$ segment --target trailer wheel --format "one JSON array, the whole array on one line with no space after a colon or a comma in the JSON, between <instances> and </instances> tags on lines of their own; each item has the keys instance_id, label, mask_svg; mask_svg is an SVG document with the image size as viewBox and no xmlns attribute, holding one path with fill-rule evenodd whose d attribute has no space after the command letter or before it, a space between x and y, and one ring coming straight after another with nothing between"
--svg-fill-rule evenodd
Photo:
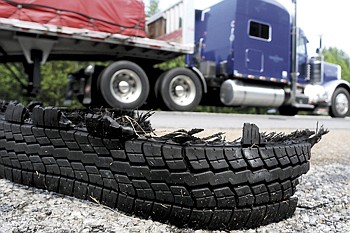
<instances>
[{"instance_id":1,"label":"trailer wheel","mask_svg":"<svg viewBox=\"0 0 350 233\"><path fill-rule=\"evenodd\" d=\"M200 103L202 96L202 85L200 81L196 75L191 70L184 68L176 68L166 72L160 81L161 83L159 92L165 105L169 110L178 111L191 111Z\"/></svg>"},{"instance_id":2,"label":"trailer wheel","mask_svg":"<svg viewBox=\"0 0 350 233\"><path fill-rule=\"evenodd\" d=\"M144 103L148 96L149 92L149 83L148 78L144 71L136 64L132 62L128 61L120 61L113 63L105 69L102 73L100 77L99 84L100 90L104 98L109 105L114 108L123 109L133 109L138 108Z\"/></svg>"},{"instance_id":3,"label":"trailer wheel","mask_svg":"<svg viewBox=\"0 0 350 233\"><path fill-rule=\"evenodd\" d=\"M295 107L291 106L287 105L289 106L282 106L278 108L280 109L278 109L280 114L286 116L293 116L297 115L298 111L299 110Z\"/></svg>"},{"instance_id":4,"label":"trailer wheel","mask_svg":"<svg viewBox=\"0 0 350 233\"><path fill-rule=\"evenodd\" d=\"M330 105L329 112L330 116L334 117L343 118L349 114L350 104L350 97L349 93L345 88L341 87L339 87L334 91L331 102L331 107Z\"/></svg>"}]
</instances>

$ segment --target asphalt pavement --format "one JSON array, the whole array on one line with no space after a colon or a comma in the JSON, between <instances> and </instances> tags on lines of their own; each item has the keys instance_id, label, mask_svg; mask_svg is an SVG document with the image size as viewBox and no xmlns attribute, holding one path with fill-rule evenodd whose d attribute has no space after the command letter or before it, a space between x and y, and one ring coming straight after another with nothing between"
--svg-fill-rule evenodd
<instances>
[{"instance_id":1,"label":"asphalt pavement","mask_svg":"<svg viewBox=\"0 0 350 233\"><path fill-rule=\"evenodd\" d=\"M189 112L156 112L150 119L152 125L154 129L165 128L183 128L187 129L191 128L216 129L241 129L244 123L253 123L257 125L262 129L316 129L317 126L324 125L325 128L332 129L350 129L350 118L332 118L329 116L321 116L299 115L291 117L290 116L270 115L259 115L237 114L228 114Z\"/></svg>"}]
</instances>

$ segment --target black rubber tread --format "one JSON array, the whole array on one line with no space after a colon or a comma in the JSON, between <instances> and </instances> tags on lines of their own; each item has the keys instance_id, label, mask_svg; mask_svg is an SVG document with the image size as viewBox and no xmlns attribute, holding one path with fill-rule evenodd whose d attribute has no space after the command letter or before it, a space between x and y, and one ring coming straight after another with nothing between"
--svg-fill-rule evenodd
<instances>
[{"instance_id":1,"label":"black rubber tread","mask_svg":"<svg viewBox=\"0 0 350 233\"><path fill-rule=\"evenodd\" d=\"M5 120L10 121L8 122L23 123L25 118L27 114L27 109L21 104L9 103L6 109L5 116Z\"/></svg>"},{"instance_id":2,"label":"black rubber tread","mask_svg":"<svg viewBox=\"0 0 350 233\"><path fill-rule=\"evenodd\" d=\"M33 109L31 117L33 124L37 126L52 128L70 128L73 124L65 117L64 113L57 109L52 107L48 107L42 108L42 107L38 105L33 108Z\"/></svg>"},{"instance_id":3,"label":"black rubber tread","mask_svg":"<svg viewBox=\"0 0 350 233\"><path fill-rule=\"evenodd\" d=\"M259 132L259 129L255 124L245 123L244 124L242 132L242 137L241 142L242 146L246 146L259 145L265 144L266 142Z\"/></svg>"},{"instance_id":4,"label":"black rubber tread","mask_svg":"<svg viewBox=\"0 0 350 233\"><path fill-rule=\"evenodd\" d=\"M87 130L89 133L95 136L106 138L127 138L131 139L136 137L136 135L132 127L126 127L122 126L116 122L113 118L105 115L89 114L88 113L85 117L85 122Z\"/></svg>"},{"instance_id":5,"label":"black rubber tread","mask_svg":"<svg viewBox=\"0 0 350 233\"><path fill-rule=\"evenodd\" d=\"M190 145L186 144L182 145L154 139L139 139L124 141L95 137L81 130L44 128L27 124L15 124L0 119L0 176L15 182L89 200L97 200L106 205L137 216L167 222L182 227L186 226L195 228L216 229L231 229L250 228L280 220L292 215L295 209L297 200L291 197L295 192L299 177L308 171L311 147L311 143L285 144L271 144L264 146L243 148L238 144Z\"/></svg>"}]
</instances>

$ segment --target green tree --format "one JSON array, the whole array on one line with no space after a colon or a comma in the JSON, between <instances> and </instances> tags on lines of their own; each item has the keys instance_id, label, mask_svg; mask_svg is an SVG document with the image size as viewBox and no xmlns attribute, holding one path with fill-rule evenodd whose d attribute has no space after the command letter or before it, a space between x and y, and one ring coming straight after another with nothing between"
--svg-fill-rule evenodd
<instances>
[{"instance_id":1,"label":"green tree","mask_svg":"<svg viewBox=\"0 0 350 233\"><path fill-rule=\"evenodd\" d=\"M19 77L19 78L24 85L27 85L23 67L20 63L16 64L0 64L0 99L7 100L16 100L24 104L28 104L31 100L42 101L45 105L58 106L62 106L65 96L67 85L67 75L72 72L76 71L80 68L84 67L88 64L68 61L52 61L41 66L41 73L42 77L41 82L41 89L39 93L36 97L28 97L26 87L21 85L16 79L15 76Z\"/></svg>"},{"instance_id":2,"label":"green tree","mask_svg":"<svg viewBox=\"0 0 350 233\"><path fill-rule=\"evenodd\" d=\"M147 17L150 17L158 13L159 11L159 0L150 0L149 6L147 11L146 14Z\"/></svg>"},{"instance_id":3,"label":"green tree","mask_svg":"<svg viewBox=\"0 0 350 233\"><path fill-rule=\"evenodd\" d=\"M21 78L19 82L18 81L15 77L16 77L20 78L22 75L23 71L23 67L19 64L15 63L17 64L0 64L0 99L5 100L16 100L22 102L26 100L26 98L24 98L25 90L24 86L21 86L20 82L22 82L22 83L26 83L25 82L24 78Z\"/></svg>"},{"instance_id":4,"label":"green tree","mask_svg":"<svg viewBox=\"0 0 350 233\"><path fill-rule=\"evenodd\" d=\"M41 89L39 94L36 99L43 102L45 105L58 106L62 106L64 101L67 85L67 75L78 70L81 66L81 64L77 62L65 61L54 61L43 64L41 72L42 76L41 85Z\"/></svg>"},{"instance_id":5,"label":"green tree","mask_svg":"<svg viewBox=\"0 0 350 233\"><path fill-rule=\"evenodd\" d=\"M155 67L160 69L163 70L167 70L172 69L178 67L184 67L185 65L185 57L183 56L179 56L181 57L178 57L169 61L168 61L155 65Z\"/></svg>"},{"instance_id":6,"label":"green tree","mask_svg":"<svg viewBox=\"0 0 350 233\"><path fill-rule=\"evenodd\" d=\"M322 54L324 56L324 60L331 63L336 64L341 66L342 70L342 78L350 82L350 58L348 54L342 50L335 47L331 47L323 49Z\"/></svg>"}]
</instances>

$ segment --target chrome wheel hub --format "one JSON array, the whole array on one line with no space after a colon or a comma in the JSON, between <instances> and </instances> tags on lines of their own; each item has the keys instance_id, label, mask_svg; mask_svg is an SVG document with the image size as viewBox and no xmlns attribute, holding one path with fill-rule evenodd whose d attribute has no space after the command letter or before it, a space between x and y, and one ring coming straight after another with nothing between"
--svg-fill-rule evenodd
<instances>
[{"instance_id":1,"label":"chrome wheel hub","mask_svg":"<svg viewBox=\"0 0 350 233\"><path fill-rule=\"evenodd\" d=\"M191 78L185 75L178 75L172 79L170 83L169 88L170 97L174 103L180 106L185 106L189 105L195 100L196 94L196 87L194 83Z\"/></svg>"},{"instance_id":2,"label":"chrome wheel hub","mask_svg":"<svg viewBox=\"0 0 350 233\"><path fill-rule=\"evenodd\" d=\"M335 101L335 108L338 113L342 115L344 115L348 112L349 108L349 101L347 97L344 93L340 93L336 96Z\"/></svg>"},{"instance_id":3,"label":"chrome wheel hub","mask_svg":"<svg viewBox=\"0 0 350 233\"><path fill-rule=\"evenodd\" d=\"M134 71L127 69L121 69L114 73L114 74L111 79L110 84L111 92L114 98L120 102L125 103L131 103L137 100L140 96L142 91L142 87L141 78Z\"/></svg>"}]
</instances>

